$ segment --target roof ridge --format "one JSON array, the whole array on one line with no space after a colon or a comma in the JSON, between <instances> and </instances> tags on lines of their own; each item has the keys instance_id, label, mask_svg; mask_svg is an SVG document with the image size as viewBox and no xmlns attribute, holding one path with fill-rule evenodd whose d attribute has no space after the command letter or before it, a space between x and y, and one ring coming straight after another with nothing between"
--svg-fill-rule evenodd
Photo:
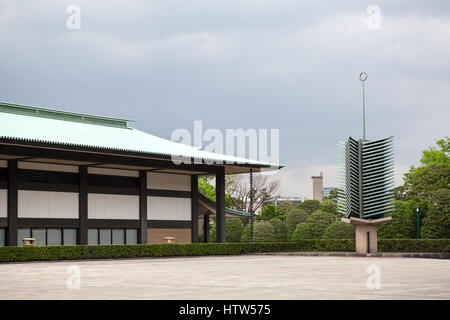
<instances>
[{"instance_id":1,"label":"roof ridge","mask_svg":"<svg viewBox=\"0 0 450 320\"><path fill-rule=\"evenodd\" d=\"M132 120L116 118L99 116L79 113L64 111L24 105L9 103L0 101L0 112L27 116L31 116L51 119L74 122L113 127L124 128L130 128L129 124Z\"/></svg>"}]
</instances>

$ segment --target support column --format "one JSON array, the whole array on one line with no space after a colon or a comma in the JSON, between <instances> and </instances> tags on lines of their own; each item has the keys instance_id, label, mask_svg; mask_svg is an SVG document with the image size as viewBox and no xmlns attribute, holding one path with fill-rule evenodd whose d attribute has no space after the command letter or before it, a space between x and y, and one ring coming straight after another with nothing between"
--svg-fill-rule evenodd
<instances>
[{"instance_id":1,"label":"support column","mask_svg":"<svg viewBox=\"0 0 450 320\"><path fill-rule=\"evenodd\" d=\"M17 182L18 172L18 160L8 160L8 184L7 207L7 215L8 226L6 240L6 244L9 246L18 246L18 237L17 231L18 223L18 186Z\"/></svg>"},{"instance_id":2,"label":"support column","mask_svg":"<svg viewBox=\"0 0 450 320\"><path fill-rule=\"evenodd\" d=\"M224 167L219 167L216 176L216 243L224 243L226 240L225 217L225 172Z\"/></svg>"},{"instance_id":3,"label":"support column","mask_svg":"<svg viewBox=\"0 0 450 320\"><path fill-rule=\"evenodd\" d=\"M204 242L207 243L209 242L209 215L206 215L205 213L204 218L204 227L203 225L204 231Z\"/></svg>"},{"instance_id":4,"label":"support column","mask_svg":"<svg viewBox=\"0 0 450 320\"><path fill-rule=\"evenodd\" d=\"M198 243L199 233L198 227L199 223L198 218L198 176L196 175L191 175L191 222L192 220L191 231L192 237L191 242L194 243Z\"/></svg>"},{"instance_id":5,"label":"support column","mask_svg":"<svg viewBox=\"0 0 450 320\"><path fill-rule=\"evenodd\" d=\"M139 218L140 222L139 235L138 243L143 244L147 244L147 231L148 227L147 222L147 171L139 171Z\"/></svg>"},{"instance_id":6,"label":"support column","mask_svg":"<svg viewBox=\"0 0 450 320\"><path fill-rule=\"evenodd\" d=\"M88 167L85 165L79 167L79 219L78 240L78 244L83 245L88 245Z\"/></svg>"},{"instance_id":7,"label":"support column","mask_svg":"<svg viewBox=\"0 0 450 320\"><path fill-rule=\"evenodd\" d=\"M387 217L376 219L363 219L352 217L349 219L340 219L343 221L355 225L355 238L356 252L361 254L376 253L378 252L377 243L377 226L382 223L388 221L392 219L392 217Z\"/></svg>"}]
</instances>

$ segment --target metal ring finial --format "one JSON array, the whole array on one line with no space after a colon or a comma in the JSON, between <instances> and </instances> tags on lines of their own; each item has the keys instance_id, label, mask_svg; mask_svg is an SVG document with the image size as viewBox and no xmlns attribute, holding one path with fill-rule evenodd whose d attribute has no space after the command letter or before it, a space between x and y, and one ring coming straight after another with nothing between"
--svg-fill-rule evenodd
<instances>
[{"instance_id":1,"label":"metal ring finial","mask_svg":"<svg viewBox=\"0 0 450 320\"><path fill-rule=\"evenodd\" d=\"M368 76L366 72L361 72L363 73L360 73L359 77L360 81L364 81L363 82L367 80Z\"/></svg>"}]
</instances>

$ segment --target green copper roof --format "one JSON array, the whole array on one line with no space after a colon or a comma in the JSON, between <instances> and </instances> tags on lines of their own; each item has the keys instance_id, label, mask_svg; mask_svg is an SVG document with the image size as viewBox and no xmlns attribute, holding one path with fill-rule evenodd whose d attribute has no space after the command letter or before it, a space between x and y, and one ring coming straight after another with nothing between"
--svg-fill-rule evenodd
<instances>
[{"instance_id":1,"label":"green copper roof","mask_svg":"<svg viewBox=\"0 0 450 320\"><path fill-rule=\"evenodd\" d=\"M20 115L30 116L75 122L116 127L123 128L128 128L128 122L131 122L133 120L128 120L115 118L111 118L70 112L54 110L37 107L27 106L15 104L0 102L0 112L9 113Z\"/></svg>"},{"instance_id":2,"label":"green copper roof","mask_svg":"<svg viewBox=\"0 0 450 320\"><path fill-rule=\"evenodd\" d=\"M242 211L226 207L225 210L226 213L237 215L240 216L249 217L252 215L248 212ZM198 193L199 199L208 203L210 206L215 207L216 203L200 193Z\"/></svg>"},{"instance_id":3,"label":"green copper roof","mask_svg":"<svg viewBox=\"0 0 450 320\"><path fill-rule=\"evenodd\" d=\"M281 167L280 165L210 152L162 138L149 134L129 126L130 120L102 117L20 105L0 102L0 138L5 139L23 140L28 142L49 143L82 147L87 147L130 152L137 152L168 157L177 156L224 162L228 164L247 165L258 167Z\"/></svg>"}]
</instances>

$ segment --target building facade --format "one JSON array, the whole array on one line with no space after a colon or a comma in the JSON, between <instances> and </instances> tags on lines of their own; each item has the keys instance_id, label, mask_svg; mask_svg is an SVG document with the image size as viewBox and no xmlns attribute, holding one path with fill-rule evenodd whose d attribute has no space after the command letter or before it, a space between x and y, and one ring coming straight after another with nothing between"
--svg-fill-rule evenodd
<instances>
[{"instance_id":1,"label":"building facade","mask_svg":"<svg viewBox=\"0 0 450 320\"><path fill-rule=\"evenodd\" d=\"M225 242L225 216L229 210L225 206L225 174L248 173L250 169L257 172L263 168L271 167L271 164L203 151L154 136L130 127L129 120L100 117L4 103L0 103L0 245L21 245L24 238L34 238L37 245L61 245L163 243L167 237L172 237L176 243L198 242L199 226L213 213L217 219L217 242ZM214 175L216 183L216 201L213 208L205 209L198 193L198 176ZM181 158L185 159L183 163L176 162Z\"/></svg>"},{"instance_id":2,"label":"building facade","mask_svg":"<svg viewBox=\"0 0 450 320\"><path fill-rule=\"evenodd\" d=\"M311 177L312 181L313 193L313 200L317 200L321 202L323 201L323 174L321 171L320 176L313 176Z\"/></svg>"}]
</instances>

